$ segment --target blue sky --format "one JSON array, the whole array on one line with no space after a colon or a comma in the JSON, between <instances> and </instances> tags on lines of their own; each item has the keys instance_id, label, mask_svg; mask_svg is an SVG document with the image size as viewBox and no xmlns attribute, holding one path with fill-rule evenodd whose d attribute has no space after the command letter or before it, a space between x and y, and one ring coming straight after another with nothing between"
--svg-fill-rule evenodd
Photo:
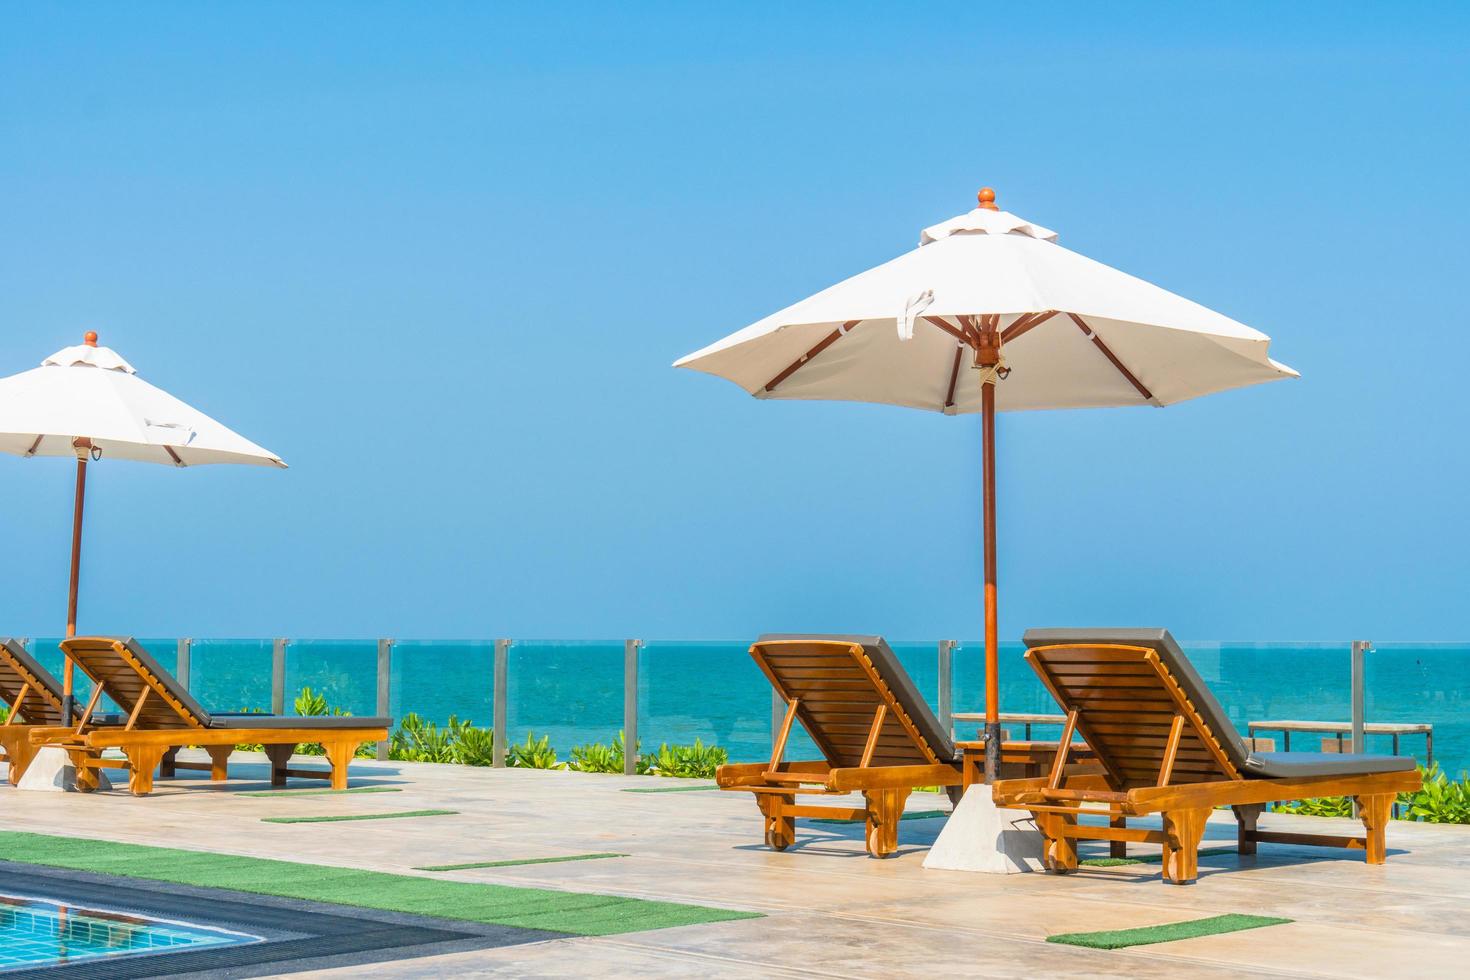
<instances>
[{"instance_id":1,"label":"blue sky","mask_svg":"<svg viewBox=\"0 0 1470 980\"><path fill-rule=\"evenodd\" d=\"M1045 10L893 5L318 5L5 5L0 25L0 375L25 369L92 328L155 382L286 457L290 471L97 464L90 485L81 629L144 635L447 636L742 638L764 630L876 631L907 638L979 635L979 421L867 405L756 402L728 383L668 367L674 359L805 295L912 247L921 227L968 209L980 184L996 186L1003 206L1061 232L1064 244L1260 327L1304 378L1167 408L1004 415L999 426L1002 634L1051 625L1162 625L1195 639L1465 639L1466 533L1466 247L1469 73L1466 8L1449 5L1049 5ZM0 456L0 633L56 634L64 619L71 465Z\"/></svg>"}]
</instances>

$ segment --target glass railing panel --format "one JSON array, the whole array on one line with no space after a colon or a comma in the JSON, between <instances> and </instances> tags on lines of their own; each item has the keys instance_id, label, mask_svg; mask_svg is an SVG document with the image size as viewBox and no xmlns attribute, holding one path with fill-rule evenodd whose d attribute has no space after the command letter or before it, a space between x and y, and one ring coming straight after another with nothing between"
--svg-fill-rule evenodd
<instances>
[{"instance_id":1,"label":"glass railing panel","mask_svg":"<svg viewBox=\"0 0 1470 980\"><path fill-rule=\"evenodd\" d=\"M508 678L507 733L510 744L524 743L528 735L548 736L560 762L567 760L574 745L592 742L610 743L623 726L623 704L624 649L622 641L551 641L514 640L508 654Z\"/></svg>"},{"instance_id":2,"label":"glass railing panel","mask_svg":"<svg viewBox=\"0 0 1470 980\"><path fill-rule=\"evenodd\" d=\"M193 639L191 644L189 691L205 710L224 712L255 711L269 712L271 708L273 639L206 639Z\"/></svg>"},{"instance_id":3,"label":"glass railing panel","mask_svg":"<svg viewBox=\"0 0 1470 980\"><path fill-rule=\"evenodd\" d=\"M494 662L494 642L490 640L455 641L451 640L395 640L392 647L389 713L397 725L410 712L437 726L445 726L451 716L480 728L493 728Z\"/></svg>"},{"instance_id":4,"label":"glass railing panel","mask_svg":"<svg viewBox=\"0 0 1470 980\"><path fill-rule=\"evenodd\" d=\"M329 708L341 710L355 716L363 717L376 715L377 667L377 640L290 639L286 646L284 689L284 714L300 714L296 702L307 687L314 694L324 698Z\"/></svg>"},{"instance_id":5,"label":"glass railing panel","mask_svg":"<svg viewBox=\"0 0 1470 980\"><path fill-rule=\"evenodd\" d=\"M26 650L60 682L64 682L64 658L59 645L61 637L43 637L31 639L26 642ZM156 638L134 638L159 664L166 671L173 673L177 657L177 640L173 638ZM86 674L79 668L74 671L73 694L78 711L84 709L92 694L93 686ZM110 698L103 696L94 710L98 713L115 713L120 709Z\"/></svg>"},{"instance_id":6,"label":"glass railing panel","mask_svg":"<svg viewBox=\"0 0 1470 980\"><path fill-rule=\"evenodd\" d=\"M1181 646L1240 734L1245 737L1252 721L1347 721L1350 717L1350 643L1249 643L1185 641ZM1061 710L1025 660L1022 643L1002 643L999 653L1000 710L1004 714L1060 714ZM965 640L954 654L954 712L984 712L984 643ZM1318 751L1321 736L1293 733L1290 749ZM1032 725L1032 739L1056 739L1061 731L1057 725ZM958 738L974 738L981 725L976 721L955 722ZM1287 739L1281 731L1261 731L1259 735L1276 740L1276 749L1285 750ZM1011 722L1004 724L1013 739L1025 737L1024 724Z\"/></svg>"},{"instance_id":7,"label":"glass railing panel","mask_svg":"<svg viewBox=\"0 0 1470 980\"><path fill-rule=\"evenodd\" d=\"M1414 755L1421 764L1428 764L1432 738L1433 761L1452 777L1470 769L1470 643L1381 643L1365 654L1366 722L1375 723L1431 724L1430 734L1399 734L1398 752ZM1373 752L1390 752L1395 749L1393 735L1368 735L1366 749Z\"/></svg>"},{"instance_id":8,"label":"glass railing panel","mask_svg":"<svg viewBox=\"0 0 1470 980\"><path fill-rule=\"evenodd\" d=\"M1017 642L1002 642L998 651L999 707L1002 714L1032 714L1055 715L1061 711L1024 659L1025 647ZM952 709L955 714L982 714L985 710L985 659L983 642L978 640L958 641L952 656ZM983 721L968 718L954 722L956 740L975 740L983 729ZM1031 737L1037 740L1058 738L1059 727L1033 726ZM1006 722L1003 726L1012 739L1022 739L1026 733L1023 724Z\"/></svg>"},{"instance_id":9,"label":"glass railing panel","mask_svg":"<svg viewBox=\"0 0 1470 980\"><path fill-rule=\"evenodd\" d=\"M648 641L641 650L639 676L639 732L645 754L651 754L662 743L689 745L696 740L725 749L731 762L767 761L772 747L772 687L748 654L749 641ZM820 758L813 745L798 725L788 743L786 758Z\"/></svg>"}]
</instances>

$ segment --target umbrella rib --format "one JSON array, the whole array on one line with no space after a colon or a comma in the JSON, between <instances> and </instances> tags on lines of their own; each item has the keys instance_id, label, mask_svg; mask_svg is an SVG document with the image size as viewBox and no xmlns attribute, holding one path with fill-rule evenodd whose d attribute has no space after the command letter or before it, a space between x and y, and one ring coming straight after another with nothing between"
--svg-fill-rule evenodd
<instances>
[{"instance_id":1,"label":"umbrella rib","mask_svg":"<svg viewBox=\"0 0 1470 980\"><path fill-rule=\"evenodd\" d=\"M946 332L963 344L971 344L972 340L963 327L957 328L941 318L936 316L921 316L922 320Z\"/></svg>"},{"instance_id":2,"label":"umbrella rib","mask_svg":"<svg viewBox=\"0 0 1470 980\"><path fill-rule=\"evenodd\" d=\"M957 344L948 386L944 409L949 410L955 406L955 394L962 357L965 348L963 344Z\"/></svg>"},{"instance_id":3,"label":"umbrella rib","mask_svg":"<svg viewBox=\"0 0 1470 980\"><path fill-rule=\"evenodd\" d=\"M1152 402L1155 397L1120 360L1103 341L1099 335L1077 314L1068 312L1068 316L1110 362L1137 391L1146 400Z\"/></svg>"},{"instance_id":4,"label":"umbrella rib","mask_svg":"<svg viewBox=\"0 0 1470 980\"><path fill-rule=\"evenodd\" d=\"M1046 312L1024 314L1002 332L1002 343L1012 341L1057 315L1057 310L1045 311Z\"/></svg>"},{"instance_id":5,"label":"umbrella rib","mask_svg":"<svg viewBox=\"0 0 1470 980\"><path fill-rule=\"evenodd\" d=\"M768 393L772 391L812 359L862 321L853 319L830 333L799 358L779 373L769 382L765 385L763 390Z\"/></svg>"}]
</instances>

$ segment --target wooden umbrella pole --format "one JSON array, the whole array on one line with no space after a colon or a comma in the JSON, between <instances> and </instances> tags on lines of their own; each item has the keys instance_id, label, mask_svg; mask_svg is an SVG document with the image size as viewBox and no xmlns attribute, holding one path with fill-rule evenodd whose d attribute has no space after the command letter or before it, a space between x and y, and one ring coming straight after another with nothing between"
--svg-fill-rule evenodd
<instances>
[{"instance_id":1,"label":"wooden umbrella pole","mask_svg":"<svg viewBox=\"0 0 1470 980\"><path fill-rule=\"evenodd\" d=\"M985 682L986 696L985 719L986 759L985 780L990 782L996 779L999 771L1001 748L998 683L998 613L996 539L995 422L995 381L991 377L982 385L984 586L985 648Z\"/></svg>"},{"instance_id":2,"label":"wooden umbrella pole","mask_svg":"<svg viewBox=\"0 0 1470 980\"><path fill-rule=\"evenodd\" d=\"M90 439L80 438L73 443L77 453L77 464L74 508L66 634L67 640L76 636L82 530L88 457L92 449ZM63 704L62 717L70 724L74 702L73 690L74 676L74 663L67 656L63 670Z\"/></svg>"}]
</instances>

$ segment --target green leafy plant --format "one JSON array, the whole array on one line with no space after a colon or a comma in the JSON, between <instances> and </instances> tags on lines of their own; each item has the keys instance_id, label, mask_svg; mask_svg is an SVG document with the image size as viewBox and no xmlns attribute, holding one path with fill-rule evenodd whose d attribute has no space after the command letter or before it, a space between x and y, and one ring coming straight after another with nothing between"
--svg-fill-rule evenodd
<instances>
[{"instance_id":1,"label":"green leafy plant","mask_svg":"<svg viewBox=\"0 0 1470 980\"><path fill-rule=\"evenodd\" d=\"M525 743L509 745L507 764L512 767L540 769L551 769L564 768L558 763L556 750L550 746L549 736L543 736L538 740L528 731Z\"/></svg>"},{"instance_id":2,"label":"green leafy plant","mask_svg":"<svg viewBox=\"0 0 1470 980\"><path fill-rule=\"evenodd\" d=\"M1344 796L1299 800L1276 804L1273 808L1278 812L1321 817L1350 817L1352 813L1352 800Z\"/></svg>"},{"instance_id":3,"label":"green leafy plant","mask_svg":"<svg viewBox=\"0 0 1470 980\"><path fill-rule=\"evenodd\" d=\"M624 773L625 755L624 733L620 730L614 738L612 744L592 743L573 747L568 768L576 771L619 774ZM647 758L640 757L636 764L636 769L639 774L645 774L650 771L651 763Z\"/></svg>"},{"instance_id":4,"label":"green leafy plant","mask_svg":"<svg viewBox=\"0 0 1470 980\"><path fill-rule=\"evenodd\" d=\"M454 732L454 755L456 763L472 766L492 766L495 760L493 731L491 729L475 728L468 721L455 726L455 719L451 718L450 722Z\"/></svg>"},{"instance_id":5,"label":"green leafy plant","mask_svg":"<svg viewBox=\"0 0 1470 980\"><path fill-rule=\"evenodd\" d=\"M717 767L728 762L728 752L724 749L714 745L706 746L697 738L693 746L661 744L653 759L650 771L661 776L684 778L712 778Z\"/></svg>"},{"instance_id":6,"label":"green leafy plant","mask_svg":"<svg viewBox=\"0 0 1470 980\"><path fill-rule=\"evenodd\" d=\"M452 731L440 730L437 725L422 719L414 712L402 718L399 727L391 734L389 759L400 761L432 762L445 763L455 761L455 739Z\"/></svg>"},{"instance_id":7,"label":"green leafy plant","mask_svg":"<svg viewBox=\"0 0 1470 980\"><path fill-rule=\"evenodd\" d=\"M1430 769L1420 768L1423 785L1418 792L1399 794L1398 802L1407 807L1407 818L1416 821L1436 823L1470 824L1470 776L1462 772L1459 780L1451 780L1436 765Z\"/></svg>"}]
</instances>

